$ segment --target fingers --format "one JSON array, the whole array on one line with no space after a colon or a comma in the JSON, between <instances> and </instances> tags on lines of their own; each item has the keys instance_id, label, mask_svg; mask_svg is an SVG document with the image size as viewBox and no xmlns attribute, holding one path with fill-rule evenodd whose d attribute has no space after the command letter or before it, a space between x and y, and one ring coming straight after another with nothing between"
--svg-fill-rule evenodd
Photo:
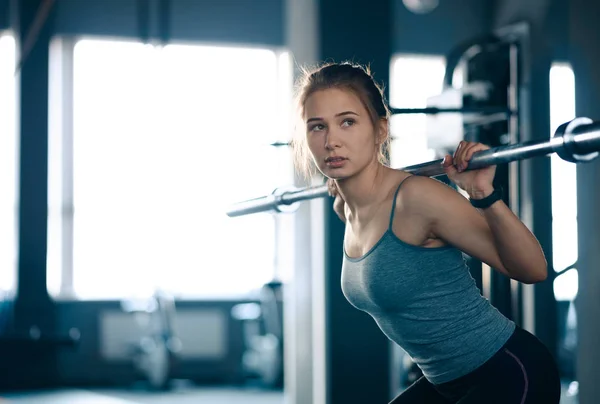
<instances>
[{"instance_id":1,"label":"fingers","mask_svg":"<svg viewBox=\"0 0 600 404\"><path fill-rule=\"evenodd\" d=\"M446 174L450 177L452 177L457 171L456 167L454 165L454 161L453 157L449 154L447 154L446 156L445 154L442 164Z\"/></svg>"},{"instance_id":2,"label":"fingers","mask_svg":"<svg viewBox=\"0 0 600 404\"><path fill-rule=\"evenodd\" d=\"M489 146L478 142L473 142L461 141L458 146L454 154L453 163L457 170L461 172L467 169L468 163L471 159L474 153L480 151L489 149Z\"/></svg>"}]
</instances>

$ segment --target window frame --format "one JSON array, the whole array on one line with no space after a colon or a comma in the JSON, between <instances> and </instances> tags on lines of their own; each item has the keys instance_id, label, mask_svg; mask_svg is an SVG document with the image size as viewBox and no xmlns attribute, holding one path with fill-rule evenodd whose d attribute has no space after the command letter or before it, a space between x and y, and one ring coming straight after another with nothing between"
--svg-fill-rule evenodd
<instances>
[{"instance_id":1,"label":"window frame","mask_svg":"<svg viewBox=\"0 0 600 404\"><path fill-rule=\"evenodd\" d=\"M560 227L564 230L566 222L573 226L574 230L567 239L574 240L575 246L574 254L575 258L573 262L566 262L560 267L556 266L558 256L563 252L559 250L566 246L559 242L557 237L553 235L552 259L555 275L553 287L555 298L559 301L567 301L574 300L578 293L577 283L578 275L577 265L579 250L578 252L577 212L573 218L571 214L565 216L565 211L558 206L554 197L558 194L571 196L571 206L577 209L577 194L576 190L577 176L577 168L570 163L563 161L554 153L550 158L551 184L553 199L551 216L552 220L551 226L553 233ZM575 83L573 83L573 108L569 116L553 119L552 115L553 107L552 72L553 68L568 68L573 76L573 80L577 80L571 63L567 60L554 60L551 64L548 77L549 91L550 125L551 132L549 136L553 136L557 125L576 117L576 104ZM560 169L561 166L569 168L574 175L573 181L555 181L554 169ZM574 192L559 192L553 187L567 183L575 186ZM563 99L564 95L562 94L555 99ZM572 292L568 290L569 285L573 286Z\"/></svg>"},{"instance_id":2,"label":"window frame","mask_svg":"<svg viewBox=\"0 0 600 404\"><path fill-rule=\"evenodd\" d=\"M12 127L14 151L13 172L13 201L7 203L13 205L12 246L7 247L13 249L12 258L12 276L9 277L11 283L5 287L0 284L0 289L1 299L13 299L17 296L18 288L19 234L19 204L20 198L19 194L20 184L20 155L19 151L20 147L19 124L19 89L17 77L13 74L13 83L14 89L13 93L14 107L12 111L13 115ZM7 37L12 38L14 49L13 69L16 68L18 57L18 49L16 41L16 35L14 31L9 29L0 29L0 39Z\"/></svg>"},{"instance_id":3,"label":"window frame","mask_svg":"<svg viewBox=\"0 0 600 404\"><path fill-rule=\"evenodd\" d=\"M48 276L47 288L50 298L59 301L106 301L121 300L121 298L88 298L77 295L74 285L75 272L73 255L74 249L74 151L74 49L80 40L92 40L142 43L138 38L80 35L61 35L53 38L50 45L50 86L49 137L59 141L52 146L49 141L48 212L48 250L49 254L48 271L52 269L61 273L54 273L55 278ZM294 254L289 250L293 244L293 222L275 215L274 220L275 239L274 278L283 277ZM282 70L282 57L291 53L285 47L261 46L251 44L221 43L194 41L176 41L168 45L206 46L231 47L274 51L277 61L278 75ZM200 293L196 296L185 295L176 297L181 300L201 301L206 300L226 300L248 298L247 293L242 296L236 293L205 297ZM50 186L51 171L55 172L52 178L58 178L60 182L60 192L54 192L56 188ZM57 284L50 284L51 279L56 279L57 275L61 281ZM293 66L289 57L289 73L291 77ZM278 88L278 92L288 94L288 89ZM290 76L289 96L293 90ZM290 181L293 181L293 171L290 167ZM50 258L51 248L54 248L55 256ZM58 241L60 247L50 244ZM284 263L283 268L278 267L277 263ZM56 221L51 228L51 219Z\"/></svg>"}]
</instances>

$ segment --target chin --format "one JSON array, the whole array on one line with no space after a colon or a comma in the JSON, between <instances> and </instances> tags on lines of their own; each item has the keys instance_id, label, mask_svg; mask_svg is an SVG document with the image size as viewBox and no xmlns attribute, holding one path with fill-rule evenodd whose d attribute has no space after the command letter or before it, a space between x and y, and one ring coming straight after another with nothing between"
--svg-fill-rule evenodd
<instances>
[{"instance_id":1,"label":"chin","mask_svg":"<svg viewBox=\"0 0 600 404\"><path fill-rule=\"evenodd\" d=\"M341 180L345 179L349 177L347 174L345 175L341 173L330 173L324 172L325 177L326 177L333 180Z\"/></svg>"},{"instance_id":2,"label":"chin","mask_svg":"<svg viewBox=\"0 0 600 404\"><path fill-rule=\"evenodd\" d=\"M350 177L352 174L349 169L345 167L343 168L335 168L323 167L318 170L324 175L324 176L330 179L337 180L342 180Z\"/></svg>"}]
</instances>

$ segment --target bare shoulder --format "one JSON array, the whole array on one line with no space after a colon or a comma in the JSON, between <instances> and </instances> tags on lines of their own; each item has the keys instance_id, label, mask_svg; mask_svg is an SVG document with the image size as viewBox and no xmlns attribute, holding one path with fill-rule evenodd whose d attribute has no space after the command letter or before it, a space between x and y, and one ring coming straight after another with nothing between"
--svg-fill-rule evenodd
<instances>
[{"instance_id":1,"label":"bare shoulder","mask_svg":"<svg viewBox=\"0 0 600 404\"><path fill-rule=\"evenodd\" d=\"M434 229L441 216L447 213L445 201L457 196L462 197L459 193L446 184L438 180L428 177L409 174L408 176L404 175L399 179L395 188L398 192L393 208L400 225L393 228L395 235L410 244L426 247L440 247L447 244L434 233Z\"/></svg>"},{"instance_id":2,"label":"bare shoulder","mask_svg":"<svg viewBox=\"0 0 600 404\"><path fill-rule=\"evenodd\" d=\"M459 203L468 201L458 192L447 184L436 179L425 176L410 175L403 183L397 199L396 208L400 205L405 209L414 212L419 212L426 214L441 208L449 203L455 202Z\"/></svg>"}]
</instances>

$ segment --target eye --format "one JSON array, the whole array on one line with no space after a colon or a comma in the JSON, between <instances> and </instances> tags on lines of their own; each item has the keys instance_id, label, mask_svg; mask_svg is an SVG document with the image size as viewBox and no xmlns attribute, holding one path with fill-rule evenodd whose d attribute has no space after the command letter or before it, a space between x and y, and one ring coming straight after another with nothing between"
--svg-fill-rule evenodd
<instances>
[{"instance_id":1,"label":"eye","mask_svg":"<svg viewBox=\"0 0 600 404\"><path fill-rule=\"evenodd\" d=\"M355 122L355 120L350 118L349 118L342 120L342 126L352 126Z\"/></svg>"},{"instance_id":2,"label":"eye","mask_svg":"<svg viewBox=\"0 0 600 404\"><path fill-rule=\"evenodd\" d=\"M324 125L322 124L314 124L309 127L309 131L319 131L324 129Z\"/></svg>"}]
</instances>

